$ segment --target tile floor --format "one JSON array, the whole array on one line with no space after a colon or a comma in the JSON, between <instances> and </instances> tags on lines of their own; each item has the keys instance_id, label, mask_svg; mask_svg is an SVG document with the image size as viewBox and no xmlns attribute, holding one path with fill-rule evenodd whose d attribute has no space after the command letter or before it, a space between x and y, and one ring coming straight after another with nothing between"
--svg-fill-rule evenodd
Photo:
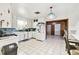
<instances>
[{"instance_id":1,"label":"tile floor","mask_svg":"<svg viewBox=\"0 0 79 59\"><path fill-rule=\"evenodd\" d=\"M48 36L48 37L45 41L41 42L43 41L39 41L35 39L31 39L31 40L19 43L19 47L18 52L19 55L67 55L66 51L65 50L65 43L63 38L59 36Z\"/></svg>"}]
</instances>

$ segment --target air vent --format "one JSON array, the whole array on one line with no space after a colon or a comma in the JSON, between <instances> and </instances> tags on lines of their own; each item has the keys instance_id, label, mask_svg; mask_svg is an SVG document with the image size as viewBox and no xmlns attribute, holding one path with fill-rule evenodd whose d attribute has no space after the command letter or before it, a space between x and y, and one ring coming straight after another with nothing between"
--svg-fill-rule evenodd
<instances>
[{"instance_id":1,"label":"air vent","mask_svg":"<svg viewBox=\"0 0 79 59\"><path fill-rule=\"evenodd\" d=\"M38 11L36 12L34 13L36 14L40 14L40 12Z\"/></svg>"}]
</instances>

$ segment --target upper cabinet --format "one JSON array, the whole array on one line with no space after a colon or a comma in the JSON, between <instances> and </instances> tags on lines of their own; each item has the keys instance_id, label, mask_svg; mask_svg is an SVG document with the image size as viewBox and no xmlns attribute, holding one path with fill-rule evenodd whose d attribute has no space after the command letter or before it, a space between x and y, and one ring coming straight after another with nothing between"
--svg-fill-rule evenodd
<instances>
[{"instance_id":1,"label":"upper cabinet","mask_svg":"<svg viewBox=\"0 0 79 59\"><path fill-rule=\"evenodd\" d=\"M11 4L3 3L1 4L0 5L0 28L11 28L12 24L12 17L11 8Z\"/></svg>"}]
</instances>

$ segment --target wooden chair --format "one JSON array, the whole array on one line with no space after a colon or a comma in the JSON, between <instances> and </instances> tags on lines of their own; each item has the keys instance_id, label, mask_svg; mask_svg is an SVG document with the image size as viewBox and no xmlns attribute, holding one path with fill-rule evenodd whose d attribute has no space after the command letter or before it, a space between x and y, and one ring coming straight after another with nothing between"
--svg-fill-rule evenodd
<instances>
[{"instance_id":1,"label":"wooden chair","mask_svg":"<svg viewBox=\"0 0 79 59\"><path fill-rule=\"evenodd\" d=\"M13 44L9 44L5 46L3 46L1 51L3 55L17 55L17 51L18 47L16 43L11 43Z\"/></svg>"}]
</instances>

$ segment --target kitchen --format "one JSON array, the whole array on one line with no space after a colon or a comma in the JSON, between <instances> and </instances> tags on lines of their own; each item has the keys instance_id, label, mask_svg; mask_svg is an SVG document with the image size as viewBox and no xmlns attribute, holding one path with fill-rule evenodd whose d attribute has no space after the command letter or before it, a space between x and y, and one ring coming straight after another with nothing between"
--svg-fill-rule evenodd
<instances>
[{"instance_id":1,"label":"kitchen","mask_svg":"<svg viewBox=\"0 0 79 59\"><path fill-rule=\"evenodd\" d=\"M68 4L57 3L53 4L55 3L28 3L30 4L26 3L3 3L1 4L0 5L0 54L6 55L7 53L8 55L7 51L9 52L13 52L15 51L18 53L15 53L15 54L19 53L17 51L24 52L22 53L26 55L33 54L31 55L37 54L35 55L41 54L45 54L43 55L49 54L50 56L50 54L54 55L52 54L61 55L67 55L67 51L65 51L65 39L63 39L67 36L63 34L65 34L65 30L69 32L67 35L69 34L69 37L68 38L72 39L73 37L70 38L70 36L71 36L73 32L77 32L76 34L77 39L78 38L77 36L79 32L76 31L79 31L76 29L79 29L78 16L78 9L76 10L72 7L76 7L79 8L78 4L72 3L74 4L66 3ZM47 28L47 25L51 25L49 26ZM14 49L16 49L12 51L12 48ZM74 11L74 14L71 13ZM9 47L9 45L13 45L11 46ZM4 51L5 49L6 53ZM48 28L48 32L47 31ZM8 49L10 48L10 50ZM76 23L78 24L75 24ZM48 37L47 35L48 34Z\"/></svg>"},{"instance_id":2,"label":"kitchen","mask_svg":"<svg viewBox=\"0 0 79 59\"><path fill-rule=\"evenodd\" d=\"M42 26L41 23L44 23L40 21L40 20L39 18L38 22L31 21L30 19L23 17L17 16L13 16L13 14L16 9L15 10L12 8L13 7L11 6L16 7L11 4L9 3L10 4L4 3L2 4L0 4L0 50L1 50L3 46L13 43L17 43L17 45L21 42L23 42L34 38L38 40L43 41L45 40L45 32L46 31L41 29L44 28L45 29L45 22ZM35 24L32 26L33 23L37 23ZM39 26L40 23L41 26ZM40 36L43 35L43 37ZM24 20L27 19L29 20ZM38 26L38 30L37 28Z\"/></svg>"}]
</instances>

